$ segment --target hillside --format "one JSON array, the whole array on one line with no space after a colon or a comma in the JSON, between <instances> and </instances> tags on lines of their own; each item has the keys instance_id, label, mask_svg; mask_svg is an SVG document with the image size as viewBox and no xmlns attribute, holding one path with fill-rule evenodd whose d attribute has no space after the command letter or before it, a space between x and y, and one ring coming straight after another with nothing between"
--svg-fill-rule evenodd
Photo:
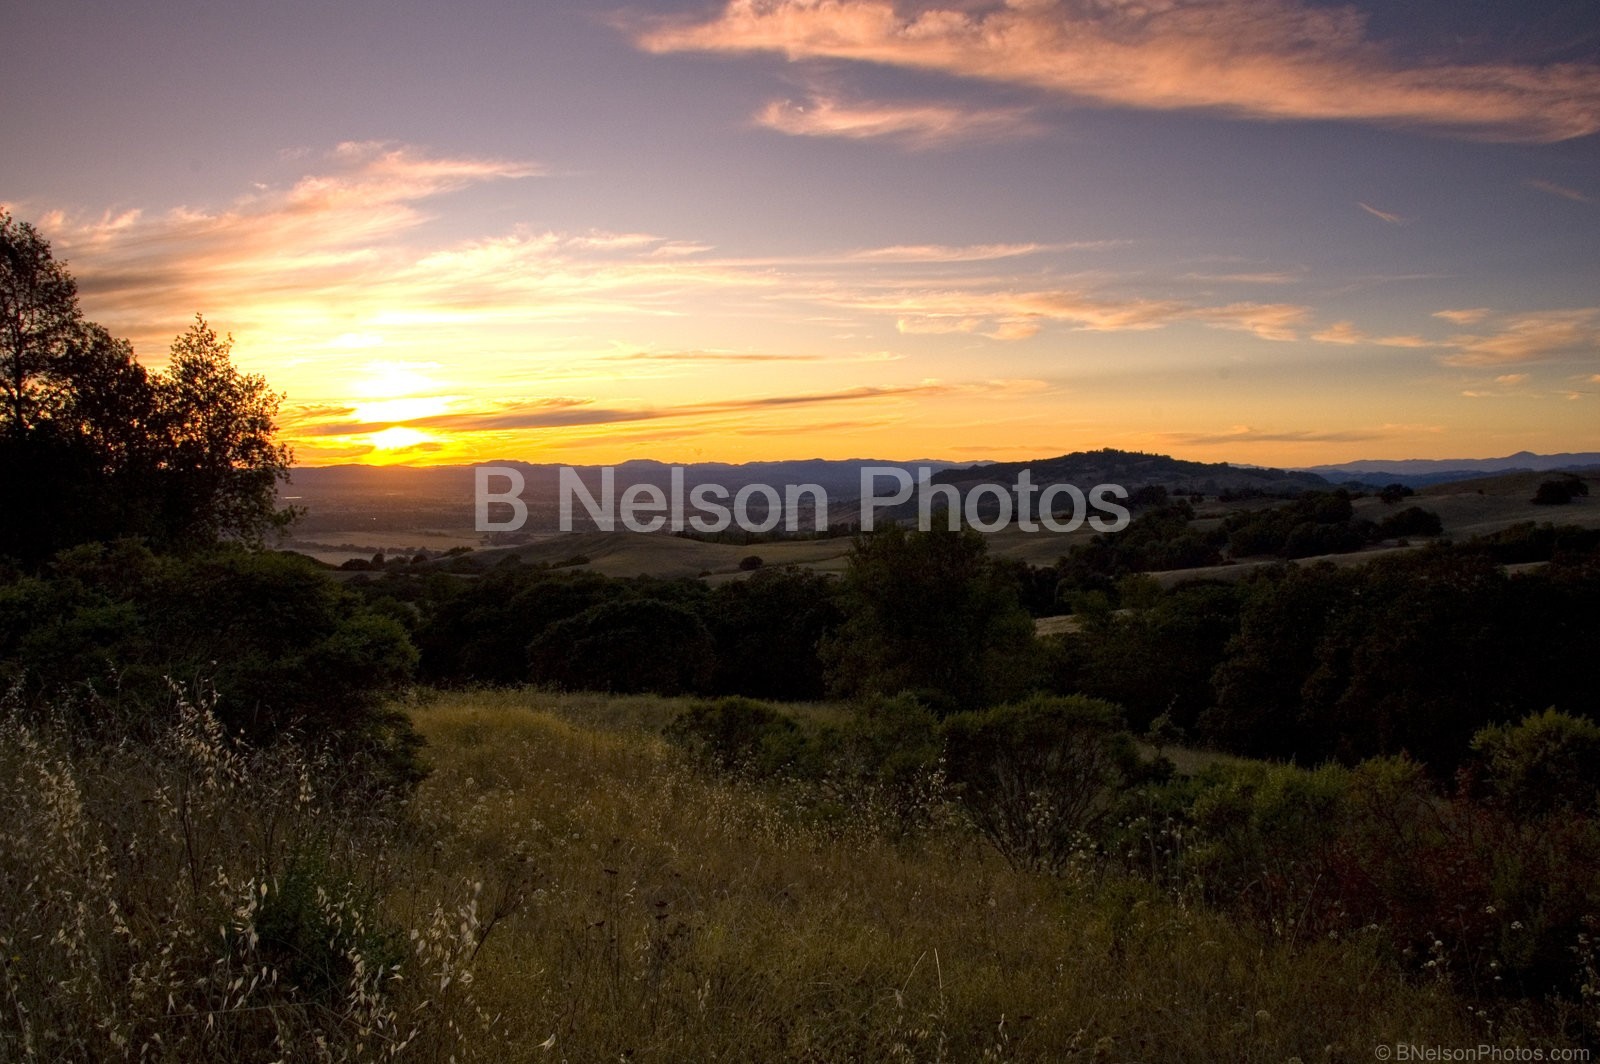
<instances>
[{"instance_id":1,"label":"hillside","mask_svg":"<svg viewBox=\"0 0 1600 1064\"><path fill-rule=\"evenodd\" d=\"M934 475L932 481L967 487L983 483L1012 484L1023 469L1030 470L1034 484L1072 483L1085 490L1097 484L1119 484L1131 491L1155 484L1175 493L1214 495L1223 494L1284 494L1328 487L1326 479L1314 473L1220 463L1193 462L1158 454L1103 449L1076 452L1052 458L1010 463L994 463L947 470Z\"/></svg>"}]
</instances>

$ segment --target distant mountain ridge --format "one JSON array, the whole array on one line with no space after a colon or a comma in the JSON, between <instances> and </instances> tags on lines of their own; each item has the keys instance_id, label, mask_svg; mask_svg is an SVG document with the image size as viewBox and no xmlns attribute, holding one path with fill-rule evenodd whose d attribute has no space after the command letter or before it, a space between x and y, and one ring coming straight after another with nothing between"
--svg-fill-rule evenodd
<instances>
[{"instance_id":1,"label":"distant mountain ridge","mask_svg":"<svg viewBox=\"0 0 1600 1064\"><path fill-rule=\"evenodd\" d=\"M1020 462L958 464L944 460L897 461L864 459L681 464L685 491L709 482L734 492L748 484L765 484L782 491L785 485L817 484L828 494L830 521L851 523L858 518L862 468L875 466L905 469L915 477L920 468L930 468L933 483L956 485L963 494L979 484L994 483L1009 489L1023 469L1029 470L1034 486L1071 483L1086 491L1099 484L1119 484L1130 492L1153 485L1191 494L1251 494L1290 495L1331 485L1315 473L1181 460L1157 454L1101 449ZM431 528L471 518L475 489L474 466L411 467L350 465L297 468L281 496L310 511L301 528L399 526L410 520ZM523 497L530 507L529 531L554 528L561 469L572 468L589 493L598 498L604 468L613 468L614 489L619 495L633 485L648 484L670 492L673 464L652 460L633 460L612 466L574 466L506 460L479 463L516 469L524 479ZM884 511L885 519L917 512L915 502ZM490 486L497 493L509 486L501 479ZM889 490L889 483L879 482L878 491Z\"/></svg>"},{"instance_id":2,"label":"distant mountain ridge","mask_svg":"<svg viewBox=\"0 0 1600 1064\"><path fill-rule=\"evenodd\" d=\"M1331 481L1381 485L1397 483L1412 487L1476 478L1486 474L1520 472L1570 471L1600 467L1600 452L1579 452L1542 455L1524 450L1501 458L1469 459L1426 459L1358 460L1339 464L1305 467L1304 471L1315 473Z\"/></svg>"},{"instance_id":3,"label":"distant mountain ridge","mask_svg":"<svg viewBox=\"0 0 1600 1064\"><path fill-rule=\"evenodd\" d=\"M1119 484L1131 490L1151 485L1164 487L1171 491L1212 495L1233 492L1289 493L1330 487L1327 479L1313 472L1184 460L1164 455L1105 448L1022 462L990 463L947 469L932 476L933 482L968 486L986 482L1012 484L1023 469L1028 469L1035 484L1072 483L1084 488L1103 483Z\"/></svg>"},{"instance_id":4,"label":"distant mountain ridge","mask_svg":"<svg viewBox=\"0 0 1600 1064\"><path fill-rule=\"evenodd\" d=\"M838 502L858 498L861 470L866 467L896 467L913 472L930 467L933 482L969 486L981 483L1013 484L1022 470L1029 469L1035 485L1070 482L1086 489L1100 483L1118 483L1131 490L1157 484L1170 490L1211 494L1234 491L1291 492L1329 486L1326 479L1312 472L1182 460L1163 455L1106 448L1019 462L983 462L962 464L936 459L901 461L872 459L768 461L735 464L714 462L682 463L685 484L719 483L733 490L747 484L819 484ZM423 467L346 465L296 468L285 497L337 494L411 494L470 497L474 489L473 465ZM514 468L523 475L529 497L554 498L562 468L572 468L584 484L594 491L604 468L614 468L616 491L638 483L668 488L674 464L639 458L608 467L500 460L476 464Z\"/></svg>"}]
</instances>

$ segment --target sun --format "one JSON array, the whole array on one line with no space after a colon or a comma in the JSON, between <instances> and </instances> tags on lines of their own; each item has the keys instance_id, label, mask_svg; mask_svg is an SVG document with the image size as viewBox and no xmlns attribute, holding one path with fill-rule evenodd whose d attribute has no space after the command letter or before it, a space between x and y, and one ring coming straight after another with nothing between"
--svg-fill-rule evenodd
<instances>
[{"instance_id":1,"label":"sun","mask_svg":"<svg viewBox=\"0 0 1600 1064\"><path fill-rule=\"evenodd\" d=\"M371 445L378 450L388 451L399 450L413 447L432 441L433 437L418 430L402 426L396 426L372 434L367 438Z\"/></svg>"}]
</instances>

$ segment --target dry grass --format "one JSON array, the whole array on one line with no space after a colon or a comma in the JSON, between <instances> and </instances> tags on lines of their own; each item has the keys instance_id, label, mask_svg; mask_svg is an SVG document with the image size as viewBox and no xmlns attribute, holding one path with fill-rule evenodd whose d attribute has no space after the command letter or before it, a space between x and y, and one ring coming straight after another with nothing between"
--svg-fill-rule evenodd
<instances>
[{"instance_id":1,"label":"dry grass","mask_svg":"<svg viewBox=\"0 0 1600 1064\"><path fill-rule=\"evenodd\" d=\"M489 1008L506 1016L507 1060L1039 1060L1252 1061L1370 1059L1375 1043L1408 1040L1473 1045L1489 1032L1442 987L1408 985L1381 959L1375 941L1328 942L1299 951L1210 915L1181 909L1133 883L1099 881L1090 869L1063 882L1016 873L964 831L947 825L906 842L870 815L829 818L775 790L695 776L649 731L672 712L662 701L497 693L447 697L415 711L436 768L416 806L425 831L443 842L440 866L493 880L496 869L532 868L532 899L487 946L475 989Z\"/></svg>"},{"instance_id":2,"label":"dry grass","mask_svg":"<svg viewBox=\"0 0 1600 1064\"><path fill-rule=\"evenodd\" d=\"M438 697L412 708L435 770L399 821L319 804L312 765L285 753L250 762L191 712L160 751L125 746L89 753L11 720L0 737L0 937L5 959L0 999L0 1060L947 1061L1369 1061L1378 1042L1532 1042L1512 1020L1478 1017L1442 984L1407 984L1370 940L1328 941L1300 949L1102 873L1088 861L1060 880L1010 870L933 794L908 835L892 804L867 791L847 794L707 778L692 771L656 735L676 707L669 700L488 691ZM323 936L297 946L324 957L335 977L318 990L271 939L287 908ZM294 854L314 854L313 890L298 889Z\"/></svg>"}]
</instances>

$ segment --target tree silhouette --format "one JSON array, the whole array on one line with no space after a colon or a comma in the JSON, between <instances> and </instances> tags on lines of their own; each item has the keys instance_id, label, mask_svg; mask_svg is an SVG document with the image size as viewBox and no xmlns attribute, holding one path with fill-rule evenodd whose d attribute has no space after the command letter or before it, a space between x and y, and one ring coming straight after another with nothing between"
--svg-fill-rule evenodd
<instances>
[{"instance_id":1,"label":"tree silhouette","mask_svg":"<svg viewBox=\"0 0 1600 1064\"><path fill-rule=\"evenodd\" d=\"M168 373L157 381L164 440L161 463L168 489L167 535L174 543L203 544L226 538L258 542L267 531L287 525L295 514L275 507L276 482L286 478L292 455L288 447L275 441L275 421L282 397L269 389L263 376L241 373L230 363L232 337L220 338L197 313L194 324L173 342Z\"/></svg>"},{"instance_id":2,"label":"tree silhouette","mask_svg":"<svg viewBox=\"0 0 1600 1064\"><path fill-rule=\"evenodd\" d=\"M240 373L230 362L231 338L221 339L201 318L174 342L169 372L151 375L135 358L131 345L82 317L75 281L34 227L0 212L0 500L0 553L33 564L70 545L125 537L142 538L161 548L197 548L228 540L256 544L295 515L275 508L276 482L287 479L291 451L274 440L280 399L259 376Z\"/></svg>"}]
</instances>

